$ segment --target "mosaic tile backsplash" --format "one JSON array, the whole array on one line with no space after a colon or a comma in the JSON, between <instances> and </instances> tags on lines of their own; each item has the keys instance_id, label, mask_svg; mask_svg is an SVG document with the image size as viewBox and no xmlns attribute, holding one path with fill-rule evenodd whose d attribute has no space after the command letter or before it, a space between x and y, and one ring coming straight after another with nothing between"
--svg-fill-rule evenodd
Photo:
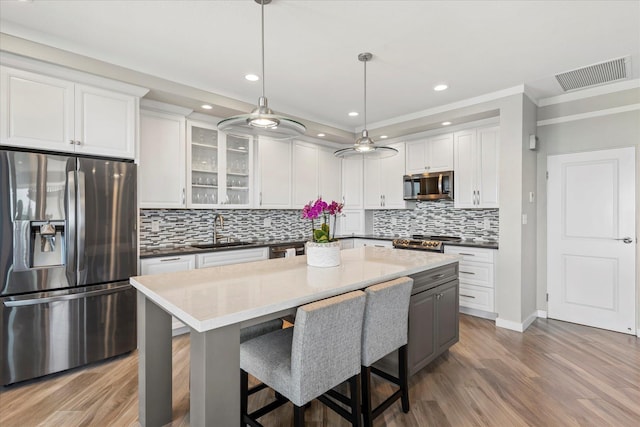
<instances>
[{"instance_id":1,"label":"mosaic tile backsplash","mask_svg":"<svg viewBox=\"0 0 640 427\"><path fill-rule=\"evenodd\" d=\"M228 209L210 210L142 209L140 215L140 248L147 249L182 246L197 243L210 243L212 239L214 215L221 214L224 218L224 230L219 230L219 234L241 240L260 240L308 239L311 233L309 221L300 218L300 210L252 210ZM454 209L452 201L439 201L435 202L417 202L415 210L385 210L373 211L373 235L388 237L408 237L413 234L450 235L471 239L490 241L498 241L498 209ZM152 231L152 220L158 220L160 228L159 232ZM271 221L271 227L265 227L264 223L268 217ZM485 221L489 228L485 230Z\"/></svg>"},{"instance_id":2,"label":"mosaic tile backsplash","mask_svg":"<svg viewBox=\"0 0 640 427\"><path fill-rule=\"evenodd\" d=\"M416 202L416 209L408 210L379 210L373 212L373 234L388 237L406 237L414 234L458 236L464 239L486 241L498 241L499 229L499 209L454 209L454 201L441 201Z\"/></svg>"}]
</instances>

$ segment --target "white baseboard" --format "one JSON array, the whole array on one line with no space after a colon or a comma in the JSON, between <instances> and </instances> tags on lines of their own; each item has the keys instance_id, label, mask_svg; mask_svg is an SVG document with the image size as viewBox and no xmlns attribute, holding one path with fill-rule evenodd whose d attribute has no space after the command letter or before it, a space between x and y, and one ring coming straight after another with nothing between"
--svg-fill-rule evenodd
<instances>
[{"instance_id":1,"label":"white baseboard","mask_svg":"<svg viewBox=\"0 0 640 427\"><path fill-rule=\"evenodd\" d=\"M548 315L546 310L537 310L537 317L542 318L548 318Z\"/></svg>"},{"instance_id":2,"label":"white baseboard","mask_svg":"<svg viewBox=\"0 0 640 427\"><path fill-rule=\"evenodd\" d=\"M495 320L497 316L497 313L490 312L482 310L480 310L468 307L460 306L459 309L460 313L462 313L491 320Z\"/></svg>"},{"instance_id":3,"label":"white baseboard","mask_svg":"<svg viewBox=\"0 0 640 427\"><path fill-rule=\"evenodd\" d=\"M496 318L496 326L499 327L519 332L523 332L536 320L538 316L538 312L536 311L528 316L525 321L521 323L499 318L500 317Z\"/></svg>"},{"instance_id":4,"label":"white baseboard","mask_svg":"<svg viewBox=\"0 0 640 427\"><path fill-rule=\"evenodd\" d=\"M637 332L636 336L639 338L640 338L640 328L636 330L638 331Z\"/></svg>"}]
</instances>

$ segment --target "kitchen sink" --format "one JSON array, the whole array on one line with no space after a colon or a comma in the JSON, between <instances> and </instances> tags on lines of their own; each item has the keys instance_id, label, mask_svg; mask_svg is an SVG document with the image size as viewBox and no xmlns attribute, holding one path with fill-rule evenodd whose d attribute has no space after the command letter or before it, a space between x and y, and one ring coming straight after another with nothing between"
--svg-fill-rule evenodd
<instances>
[{"instance_id":1,"label":"kitchen sink","mask_svg":"<svg viewBox=\"0 0 640 427\"><path fill-rule=\"evenodd\" d=\"M193 244L190 246L200 249L210 249L230 247L239 246L251 245L255 243L252 242L237 241L233 242L227 242L203 244Z\"/></svg>"}]
</instances>

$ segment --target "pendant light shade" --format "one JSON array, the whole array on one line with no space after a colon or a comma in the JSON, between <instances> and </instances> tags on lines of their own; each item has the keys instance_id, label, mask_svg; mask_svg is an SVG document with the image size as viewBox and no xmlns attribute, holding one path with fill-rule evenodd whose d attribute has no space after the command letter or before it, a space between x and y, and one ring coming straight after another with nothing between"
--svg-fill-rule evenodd
<instances>
[{"instance_id":1,"label":"pendant light shade","mask_svg":"<svg viewBox=\"0 0 640 427\"><path fill-rule=\"evenodd\" d=\"M335 151L334 156L343 158L360 155L364 155L370 158L384 158L393 156L399 152L396 149L391 147L375 145L373 140L369 137L367 128L366 119L366 63L372 59L372 54L367 52L358 55L358 60L364 63L364 127L360 136L355 142L353 146Z\"/></svg>"},{"instance_id":2,"label":"pendant light shade","mask_svg":"<svg viewBox=\"0 0 640 427\"><path fill-rule=\"evenodd\" d=\"M261 5L262 29L262 96L259 97L258 105L251 113L230 117L219 122L217 126L220 131L237 136L264 136L273 139L288 139L299 136L305 133L306 127L301 123L292 119L275 114L268 106L268 102L265 93L264 50L264 5L269 4L272 0L255 0L255 2Z\"/></svg>"}]
</instances>

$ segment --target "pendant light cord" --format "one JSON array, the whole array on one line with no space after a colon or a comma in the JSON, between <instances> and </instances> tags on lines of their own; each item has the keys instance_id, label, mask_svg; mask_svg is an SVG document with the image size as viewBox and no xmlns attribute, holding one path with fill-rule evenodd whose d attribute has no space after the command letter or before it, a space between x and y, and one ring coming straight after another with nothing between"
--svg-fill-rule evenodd
<instances>
[{"instance_id":1,"label":"pendant light cord","mask_svg":"<svg viewBox=\"0 0 640 427\"><path fill-rule=\"evenodd\" d=\"M264 0L261 0L261 35L262 57L262 96L264 99L265 95L265 59L264 60L265 55L264 32Z\"/></svg>"},{"instance_id":2,"label":"pendant light cord","mask_svg":"<svg viewBox=\"0 0 640 427\"><path fill-rule=\"evenodd\" d=\"M364 130L366 130L367 126L367 78L367 74L366 69L368 60L365 59L363 62L364 62Z\"/></svg>"}]
</instances>

